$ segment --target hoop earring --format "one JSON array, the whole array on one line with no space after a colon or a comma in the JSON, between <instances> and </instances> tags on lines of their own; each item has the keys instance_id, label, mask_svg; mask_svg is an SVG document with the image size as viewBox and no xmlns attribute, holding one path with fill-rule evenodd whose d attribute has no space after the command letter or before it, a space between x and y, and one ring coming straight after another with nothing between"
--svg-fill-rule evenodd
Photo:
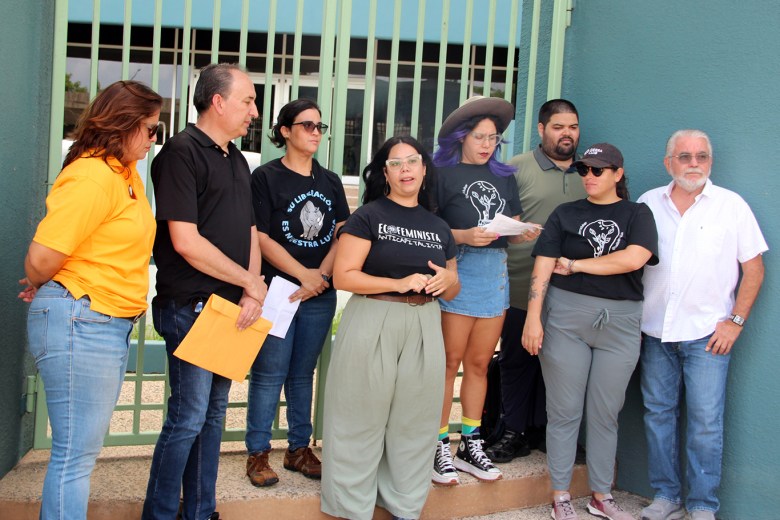
<instances>
[{"instance_id":1,"label":"hoop earring","mask_svg":"<svg viewBox=\"0 0 780 520\"><path fill-rule=\"evenodd\" d=\"M390 188L388 183L385 183L384 190L384 195L387 196L388 196L390 192Z\"/></svg>"}]
</instances>

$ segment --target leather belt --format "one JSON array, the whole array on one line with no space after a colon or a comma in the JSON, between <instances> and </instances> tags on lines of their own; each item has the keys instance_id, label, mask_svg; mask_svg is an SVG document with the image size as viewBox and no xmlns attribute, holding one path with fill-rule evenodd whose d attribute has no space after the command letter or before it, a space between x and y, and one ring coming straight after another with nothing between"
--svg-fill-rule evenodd
<instances>
[{"instance_id":1,"label":"leather belt","mask_svg":"<svg viewBox=\"0 0 780 520\"><path fill-rule=\"evenodd\" d=\"M385 301L394 302L405 303L412 306L418 306L433 302L437 299L432 296L420 294L402 295L378 294L363 295L368 298Z\"/></svg>"}]
</instances>

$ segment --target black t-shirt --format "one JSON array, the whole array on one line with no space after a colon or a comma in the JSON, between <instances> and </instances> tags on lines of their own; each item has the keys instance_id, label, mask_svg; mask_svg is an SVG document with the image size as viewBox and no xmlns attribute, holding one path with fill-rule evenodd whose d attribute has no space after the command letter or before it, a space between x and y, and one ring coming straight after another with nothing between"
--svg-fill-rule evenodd
<instances>
[{"instance_id":1,"label":"black t-shirt","mask_svg":"<svg viewBox=\"0 0 780 520\"><path fill-rule=\"evenodd\" d=\"M440 168L437 180L437 199L439 215L447 222L452 229L468 229L478 226L486 226L499 212L511 218L522 213L517 184L513 175L503 177L492 174L487 165L462 164ZM507 237L501 237L485 247L496 248L507 248Z\"/></svg>"},{"instance_id":2,"label":"black t-shirt","mask_svg":"<svg viewBox=\"0 0 780 520\"><path fill-rule=\"evenodd\" d=\"M653 254L647 264L658 264L657 230L652 212L645 204L622 200L613 204L601 205L592 203L585 199L559 205L550 216L533 250L532 255L555 258L564 257L571 259L597 258L624 249L629 245L643 246ZM550 282L552 286L576 293L610 299L643 301L642 268L632 272L613 275L596 275L577 273L567 276L553 274Z\"/></svg>"},{"instance_id":3,"label":"black t-shirt","mask_svg":"<svg viewBox=\"0 0 780 520\"><path fill-rule=\"evenodd\" d=\"M227 153L202 131L191 124L167 141L152 163L152 180L154 185L158 226L153 252L158 271L156 288L158 300L184 302L196 297L209 297L213 292L235 303L241 299L242 288L214 278L194 268L174 250L166 221L179 221L197 224L198 232L229 258L246 269L249 265L251 240L251 226L255 225L251 201L249 165L236 146L229 142Z\"/></svg>"},{"instance_id":4,"label":"black t-shirt","mask_svg":"<svg viewBox=\"0 0 780 520\"><path fill-rule=\"evenodd\" d=\"M455 241L448 225L444 221L421 206L411 208L399 205L384 196L361 207L352 214L338 234L347 233L371 241L371 247L362 269L364 273L374 276L400 279L415 273L430 274L436 274L428 265L428 260L445 268L447 260L455 257L457 253Z\"/></svg>"},{"instance_id":5,"label":"black t-shirt","mask_svg":"<svg viewBox=\"0 0 780 520\"><path fill-rule=\"evenodd\" d=\"M314 160L311 176L303 176L287 168L279 158L257 168L252 175L252 196L258 231L265 233L287 251L290 255L307 268L318 268L331 248L336 224L345 221L349 215L349 208L342 182L336 174L323 168ZM264 258L262 270L266 283L270 283L273 277L278 275L299 285L300 281L276 268Z\"/></svg>"}]
</instances>

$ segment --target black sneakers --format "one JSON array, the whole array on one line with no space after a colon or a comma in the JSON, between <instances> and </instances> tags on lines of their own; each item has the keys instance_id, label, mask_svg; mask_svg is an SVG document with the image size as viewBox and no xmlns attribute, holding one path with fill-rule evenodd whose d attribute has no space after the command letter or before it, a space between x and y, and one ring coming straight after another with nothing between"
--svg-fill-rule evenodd
<instances>
[{"instance_id":1,"label":"black sneakers","mask_svg":"<svg viewBox=\"0 0 780 520\"><path fill-rule=\"evenodd\" d=\"M483 442L478 433L470 435L462 435L455 459L453 461L454 466L459 470L466 472L483 481L494 481L502 478L502 474L500 470L494 466L483 450Z\"/></svg>"},{"instance_id":2,"label":"black sneakers","mask_svg":"<svg viewBox=\"0 0 780 520\"><path fill-rule=\"evenodd\" d=\"M494 444L485 450L485 454L494 462L499 463L506 463L512 461L514 458L523 457L530 455L530 450L525 435L506 428L501 438Z\"/></svg>"},{"instance_id":3,"label":"black sneakers","mask_svg":"<svg viewBox=\"0 0 780 520\"><path fill-rule=\"evenodd\" d=\"M437 442L437 447L433 465L432 480L435 484L447 486L458 485L459 481L458 473L453 465L452 456L450 448L450 440L448 437Z\"/></svg>"}]
</instances>

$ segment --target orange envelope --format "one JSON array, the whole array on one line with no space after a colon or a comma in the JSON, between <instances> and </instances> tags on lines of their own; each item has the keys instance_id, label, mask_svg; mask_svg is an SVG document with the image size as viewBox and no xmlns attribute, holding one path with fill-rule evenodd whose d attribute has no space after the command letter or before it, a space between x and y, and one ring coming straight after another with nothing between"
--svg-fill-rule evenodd
<instances>
[{"instance_id":1,"label":"orange envelope","mask_svg":"<svg viewBox=\"0 0 780 520\"><path fill-rule=\"evenodd\" d=\"M215 294L212 294L192 327L173 354L179 358L207 370L239 382L244 380L272 326L271 322L263 318L259 319L247 329L240 331L235 326L240 310L239 306Z\"/></svg>"}]
</instances>

